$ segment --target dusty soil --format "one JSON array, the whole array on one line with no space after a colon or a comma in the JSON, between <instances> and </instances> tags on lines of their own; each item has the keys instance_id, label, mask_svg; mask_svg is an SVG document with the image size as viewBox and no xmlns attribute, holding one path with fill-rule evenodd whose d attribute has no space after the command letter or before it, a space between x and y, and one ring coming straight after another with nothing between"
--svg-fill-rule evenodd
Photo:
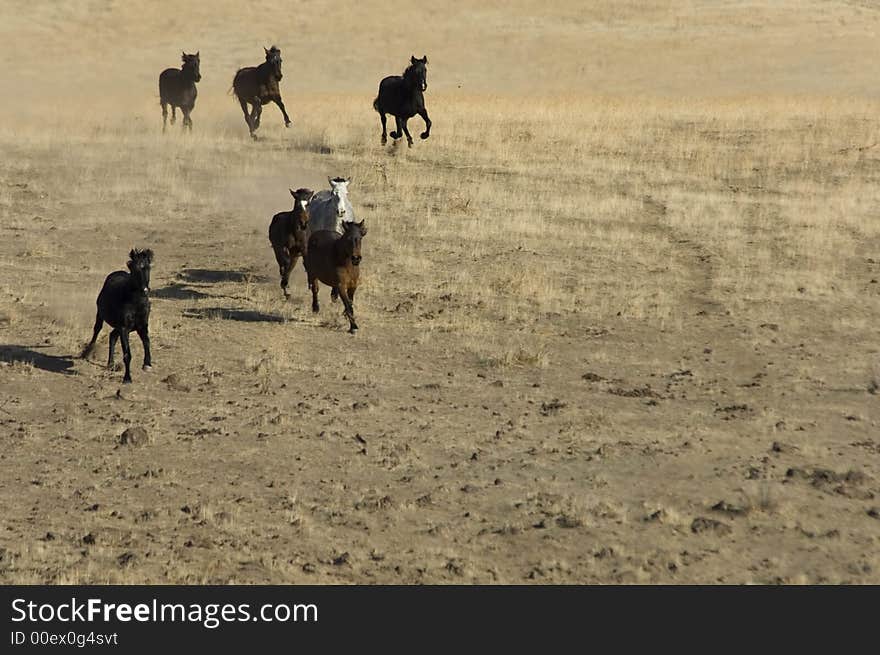
<instances>
[{"instance_id":1,"label":"dusty soil","mask_svg":"<svg viewBox=\"0 0 880 655\"><path fill-rule=\"evenodd\" d=\"M151 79L180 55L169 36L147 47L141 72L137 45L176 27L150 18L121 36L113 29L132 22L126 8L85 3L77 10L47 9L7 38L2 60L12 62L31 37L85 30L66 58L39 72L58 89L27 89L49 102L22 114L7 106L0 149L0 581L34 583L880 583L880 331L880 247L876 103L865 91L863 67L842 80L841 63L862 47L866 21L878 24L873 8L832 3L794 25L770 3L761 22L750 7L684 15L685 32L663 8L586 17L596 39L626 38L627 64L592 65L576 90L556 78L542 82L559 100L522 96L525 81L492 78L490 62L473 62L446 41L456 17L434 16L439 36L419 26L440 82L428 90L436 134L411 149L378 146L378 121L369 109L375 81L423 51L421 44L396 43L403 55L362 61L368 72L341 72L315 97L299 98L296 72L303 56L320 60L322 41L285 52L287 106L295 126L286 132L274 108L265 108L261 141L253 143L224 87L231 70L259 54L260 39L230 41L208 21L186 49L201 47L203 83L192 136L160 135ZM293 299L283 301L266 232L272 213L290 208L287 187L321 187L335 174L353 175L352 202L369 227L357 306L361 330L354 338L325 288L320 315L311 314L301 265L292 277ZM91 334L95 297L105 274L121 268L131 246L153 247L153 372L133 368L134 385L106 368L107 331L89 362L76 357ZM511 14L489 6L496 27L486 48L497 58L517 50L504 31L558 44L563 79L580 46L564 12L548 23L531 3L518 3ZM828 34L842 44L852 37L827 68L802 64L829 53L828 42L761 70L756 97L729 101L748 86L747 64L720 66L738 46ZM120 84L132 68L138 94L114 85L91 114L75 83L84 63L101 61L97 41L125 53L109 69ZM647 80L636 73L647 52L663 52L669 63L691 61L683 47L706 59L707 89L686 85L687 73ZM237 18L232 4L219 3L217 29ZM487 95L460 91L456 68ZM303 86L321 83L312 65ZM226 57L212 72L211 49ZM755 65L764 52L744 48ZM143 353L133 338L135 365Z\"/></svg>"}]
</instances>

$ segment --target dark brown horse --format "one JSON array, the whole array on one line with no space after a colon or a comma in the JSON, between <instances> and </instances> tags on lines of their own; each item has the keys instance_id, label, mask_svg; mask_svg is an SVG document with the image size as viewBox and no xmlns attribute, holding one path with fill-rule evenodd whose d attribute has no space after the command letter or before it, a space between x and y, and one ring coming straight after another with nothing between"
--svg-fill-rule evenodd
<instances>
[{"instance_id":1,"label":"dark brown horse","mask_svg":"<svg viewBox=\"0 0 880 655\"><path fill-rule=\"evenodd\" d=\"M233 91L241 106L247 124L252 137L256 139L255 131L259 128L262 110L262 106L270 102L277 104L283 115L286 127L290 127L291 123L281 97L279 83L282 78L281 65L282 61L280 49L273 45L269 50L264 48L266 55L266 61L255 67L246 67L238 70L233 81ZM248 104L252 105L252 112L248 112Z\"/></svg>"},{"instance_id":2,"label":"dark brown horse","mask_svg":"<svg viewBox=\"0 0 880 655\"><path fill-rule=\"evenodd\" d=\"M298 258L305 255L307 248L309 217L307 204L314 194L311 189L301 188L296 191L289 190L294 199L294 207L292 211L279 213L274 216L269 227L269 237L278 264L281 277L281 285L284 295L289 298L288 285L290 274Z\"/></svg>"},{"instance_id":3,"label":"dark brown horse","mask_svg":"<svg viewBox=\"0 0 880 655\"><path fill-rule=\"evenodd\" d=\"M345 315L350 321L350 333L354 334L358 329L354 315L353 304L355 292L359 281L359 266L362 260L361 242L367 231L363 220L359 223L343 222L343 235L327 229L312 233L309 239L304 262L313 299L312 308L313 312L319 312L318 293L318 280L329 286L342 298L345 309Z\"/></svg>"},{"instance_id":4,"label":"dark brown horse","mask_svg":"<svg viewBox=\"0 0 880 655\"><path fill-rule=\"evenodd\" d=\"M171 105L172 112L171 123L174 124L176 120L176 107L180 107L183 117L182 127L192 129L192 121L190 115L194 108L197 95L196 83L201 80L199 67L200 63L199 52L191 55L183 52L181 69L168 68L159 75L160 102L163 116L163 133L167 126L167 105Z\"/></svg>"}]
</instances>

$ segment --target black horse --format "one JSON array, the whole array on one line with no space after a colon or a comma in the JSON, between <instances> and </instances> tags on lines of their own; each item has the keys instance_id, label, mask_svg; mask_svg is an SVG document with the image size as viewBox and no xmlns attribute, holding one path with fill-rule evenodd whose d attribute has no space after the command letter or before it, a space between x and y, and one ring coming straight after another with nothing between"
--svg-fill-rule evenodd
<instances>
[{"instance_id":1,"label":"black horse","mask_svg":"<svg viewBox=\"0 0 880 655\"><path fill-rule=\"evenodd\" d=\"M183 115L183 127L192 130L192 122L190 115L194 108L197 95L196 83L201 80L199 68L200 61L198 52L194 54L187 54L183 52L182 57L183 63L181 69L168 68L159 75L159 88L163 119L163 133L167 126L167 105L171 104L172 112L171 124L176 122L176 107L180 107Z\"/></svg>"},{"instance_id":2,"label":"black horse","mask_svg":"<svg viewBox=\"0 0 880 655\"><path fill-rule=\"evenodd\" d=\"M104 322L108 323L113 329L110 334L109 347L108 368L112 368L114 360L114 352L117 339L121 341L125 368L123 383L132 383L130 371L131 351L129 337L131 331L136 331L142 342L144 350L143 370L150 370L152 366L148 323L150 312L149 289L153 251L148 249L144 250L132 249L129 254L128 271L117 271L108 275L97 298L97 311L92 339L82 352L81 357L87 358L94 347Z\"/></svg>"},{"instance_id":3,"label":"black horse","mask_svg":"<svg viewBox=\"0 0 880 655\"><path fill-rule=\"evenodd\" d=\"M233 91L241 106L247 124L252 137L256 139L255 131L259 128L262 110L262 106L271 101L278 105L283 115L286 127L290 127L291 123L281 97L279 83L282 78L281 65L282 61L280 49L273 45L270 49L264 49L266 58L265 62L255 67L246 67L238 70L233 81ZM253 107L252 112L248 112L248 103Z\"/></svg>"},{"instance_id":4,"label":"black horse","mask_svg":"<svg viewBox=\"0 0 880 655\"><path fill-rule=\"evenodd\" d=\"M412 147L413 140L407 128L407 120L418 114L424 121L427 129L419 135L423 139L430 137L431 121L425 108L423 93L427 88L426 73L427 57L418 60L412 55L411 63L402 76L388 76L380 82L378 95L373 104L374 109L380 114L382 129L381 144L387 143L386 120L386 113L392 114L396 120L396 130L390 134L393 139L398 139L405 133L409 147Z\"/></svg>"}]
</instances>

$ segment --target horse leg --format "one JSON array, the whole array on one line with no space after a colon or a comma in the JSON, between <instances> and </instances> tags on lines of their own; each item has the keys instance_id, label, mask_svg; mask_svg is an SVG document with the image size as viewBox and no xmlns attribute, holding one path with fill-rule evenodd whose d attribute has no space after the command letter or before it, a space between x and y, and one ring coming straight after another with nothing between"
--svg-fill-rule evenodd
<instances>
[{"instance_id":1,"label":"horse leg","mask_svg":"<svg viewBox=\"0 0 880 655\"><path fill-rule=\"evenodd\" d=\"M292 123L287 113L284 105L280 95L272 99L274 103L278 106L282 113L284 118L285 123L285 127L290 127Z\"/></svg>"},{"instance_id":2,"label":"horse leg","mask_svg":"<svg viewBox=\"0 0 880 655\"><path fill-rule=\"evenodd\" d=\"M172 125L174 125L176 121L176 106L172 104L171 106L172 114L171 121L170 121Z\"/></svg>"},{"instance_id":3,"label":"horse leg","mask_svg":"<svg viewBox=\"0 0 880 655\"><path fill-rule=\"evenodd\" d=\"M402 129L401 119L397 116L395 116L396 126L396 130L389 133L389 135L395 140L400 138L403 134Z\"/></svg>"},{"instance_id":4,"label":"horse leg","mask_svg":"<svg viewBox=\"0 0 880 655\"><path fill-rule=\"evenodd\" d=\"M123 384L130 383L132 382L130 371L131 353L129 337L129 331L127 328L123 328L120 332L120 339L122 344L123 354L123 358L125 369Z\"/></svg>"},{"instance_id":5,"label":"horse leg","mask_svg":"<svg viewBox=\"0 0 880 655\"><path fill-rule=\"evenodd\" d=\"M286 248L278 246L273 245L273 250L279 269L279 274L282 278L282 288L283 286L283 280L284 272L286 265Z\"/></svg>"},{"instance_id":6,"label":"horse leg","mask_svg":"<svg viewBox=\"0 0 880 655\"><path fill-rule=\"evenodd\" d=\"M430 133L432 122L429 117L426 109L422 108L417 114L424 120L426 126L425 131L420 134L420 139L427 139L430 135Z\"/></svg>"},{"instance_id":7,"label":"horse leg","mask_svg":"<svg viewBox=\"0 0 880 655\"><path fill-rule=\"evenodd\" d=\"M251 135L254 140L257 140L256 130L260 127L260 120L262 108L259 100L251 103L253 108L250 119L251 131Z\"/></svg>"},{"instance_id":8,"label":"horse leg","mask_svg":"<svg viewBox=\"0 0 880 655\"><path fill-rule=\"evenodd\" d=\"M168 114L167 109L167 103L162 99L161 104L163 123L163 133L166 131Z\"/></svg>"},{"instance_id":9,"label":"horse leg","mask_svg":"<svg viewBox=\"0 0 880 655\"><path fill-rule=\"evenodd\" d=\"M253 109L252 118L254 125L254 131L260 127L262 108L262 103L260 98L256 97L252 102Z\"/></svg>"},{"instance_id":10,"label":"horse leg","mask_svg":"<svg viewBox=\"0 0 880 655\"><path fill-rule=\"evenodd\" d=\"M343 302L345 309L344 314L349 319L350 325L349 332L353 334L359 329L355 321L352 301L349 296L349 289L344 286L338 287L340 296Z\"/></svg>"},{"instance_id":11,"label":"horse leg","mask_svg":"<svg viewBox=\"0 0 880 655\"><path fill-rule=\"evenodd\" d=\"M151 360L150 339L148 331L148 326L145 325L136 331L142 343L144 350L143 370L147 371L151 370L152 366Z\"/></svg>"},{"instance_id":12,"label":"horse leg","mask_svg":"<svg viewBox=\"0 0 880 655\"><path fill-rule=\"evenodd\" d=\"M192 108L183 108L182 106L181 110L183 115L183 122L182 124L184 128L188 128L192 132L192 121L190 116Z\"/></svg>"},{"instance_id":13,"label":"horse leg","mask_svg":"<svg viewBox=\"0 0 880 655\"><path fill-rule=\"evenodd\" d=\"M107 368L112 370L114 365L114 354L116 343L120 336L120 332L118 328L114 328L110 333L109 344L109 352Z\"/></svg>"},{"instance_id":14,"label":"horse leg","mask_svg":"<svg viewBox=\"0 0 880 655\"><path fill-rule=\"evenodd\" d=\"M385 113L380 113L380 118L382 127L381 144L384 145L387 143L387 119Z\"/></svg>"},{"instance_id":15,"label":"horse leg","mask_svg":"<svg viewBox=\"0 0 880 655\"><path fill-rule=\"evenodd\" d=\"M339 298L339 291L338 287L332 287L331 292L331 301L333 302L337 302Z\"/></svg>"},{"instance_id":16,"label":"horse leg","mask_svg":"<svg viewBox=\"0 0 880 655\"><path fill-rule=\"evenodd\" d=\"M402 128L407 140L408 147L412 147L413 143L413 140L408 129L407 123L408 119L403 117L402 121Z\"/></svg>"},{"instance_id":17,"label":"horse leg","mask_svg":"<svg viewBox=\"0 0 880 655\"><path fill-rule=\"evenodd\" d=\"M283 247L275 248L275 254L279 267L279 271L281 279L280 285L282 289L284 296L288 298L290 297L288 290L289 277L293 264L288 249Z\"/></svg>"},{"instance_id":18,"label":"horse leg","mask_svg":"<svg viewBox=\"0 0 880 655\"><path fill-rule=\"evenodd\" d=\"M319 311L318 290L318 280L314 278L309 275L308 283L312 293L312 309L313 313L317 313Z\"/></svg>"},{"instance_id":19,"label":"horse leg","mask_svg":"<svg viewBox=\"0 0 880 655\"><path fill-rule=\"evenodd\" d=\"M99 312L96 317L93 334L93 336L89 344L85 347L80 356L82 358L87 358L93 349L103 325L103 321Z\"/></svg>"},{"instance_id":20,"label":"horse leg","mask_svg":"<svg viewBox=\"0 0 880 655\"><path fill-rule=\"evenodd\" d=\"M249 132L252 136L254 130L250 114L248 110L247 103L244 99L239 99L240 105L242 109L246 123L249 129Z\"/></svg>"}]
</instances>

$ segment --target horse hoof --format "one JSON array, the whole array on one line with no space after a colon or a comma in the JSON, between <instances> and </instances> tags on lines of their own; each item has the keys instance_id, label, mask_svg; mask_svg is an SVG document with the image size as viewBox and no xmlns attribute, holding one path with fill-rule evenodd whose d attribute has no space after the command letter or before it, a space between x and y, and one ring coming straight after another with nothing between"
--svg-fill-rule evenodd
<instances>
[{"instance_id":1,"label":"horse hoof","mask_svg":"<svg viewBox=\"0 0 880 655\"><path fill-rule=\"evenodd\" d=\"M423 139L423 140L428 138L429 137L429 133L428 132L424 132L420 134L420 138Z\"/></svg>"},{"instance_id":2,"label":"horse hoof","mask_svg":"<svg viewBox=\"0 0 880 655\"><path fill-rule=\"evenodd\" d=\"M292 124L292 122L288 121L284 123L286 128L290 128Z\"/></svg>"},{"instance_id":3,"label":"horse hoof","mask_svg":"<svg viewBox=\"0 0 880 655\"><path fill-rule=\"evenodd\" d=\"M152 370L152 366L150 365L143 365L142 370L145 372L149 372Z\"/></svg>"},{"instance_id":4,"label":"horse hoof","mask_svg":"<svg viewBox=\"0 0 880 655\"><path fill-rule=\"evenodd\" d=\"M122 383L125 384L132 384L132 379L130 378L124 378Z\"/></svg>"},{"instance_id":5,"label":"horse hoof","mask_svg":"<svg viewBox=\"0 0 880 655\"><path fill-rule=\"evenodd\" d=\"M387 137L383 136L381 139L381 143L382 145L386 145L387 143Z\"/></svg>"},{"instance_id":6,"label":"horse hoof","mask_svg":"<svg viewBox=\"0 0 880 655\"><path fill-rule=\"evenodd\" d=\"M358 329L356 326L352 326L349 331L350 334L354 335L357 333Z\"/></svg>"},{"instance_id":7,"label":"horse hoof","mask_svg":"<svg viewBox=\"0 0 880 655\"><path fill-rule=\"evenodd\" d=\"M393 138L391 139L396 139L400 138L401 134L400 133L396 131L393 131L388 134Z\"/></svg>"}]
</instances>

